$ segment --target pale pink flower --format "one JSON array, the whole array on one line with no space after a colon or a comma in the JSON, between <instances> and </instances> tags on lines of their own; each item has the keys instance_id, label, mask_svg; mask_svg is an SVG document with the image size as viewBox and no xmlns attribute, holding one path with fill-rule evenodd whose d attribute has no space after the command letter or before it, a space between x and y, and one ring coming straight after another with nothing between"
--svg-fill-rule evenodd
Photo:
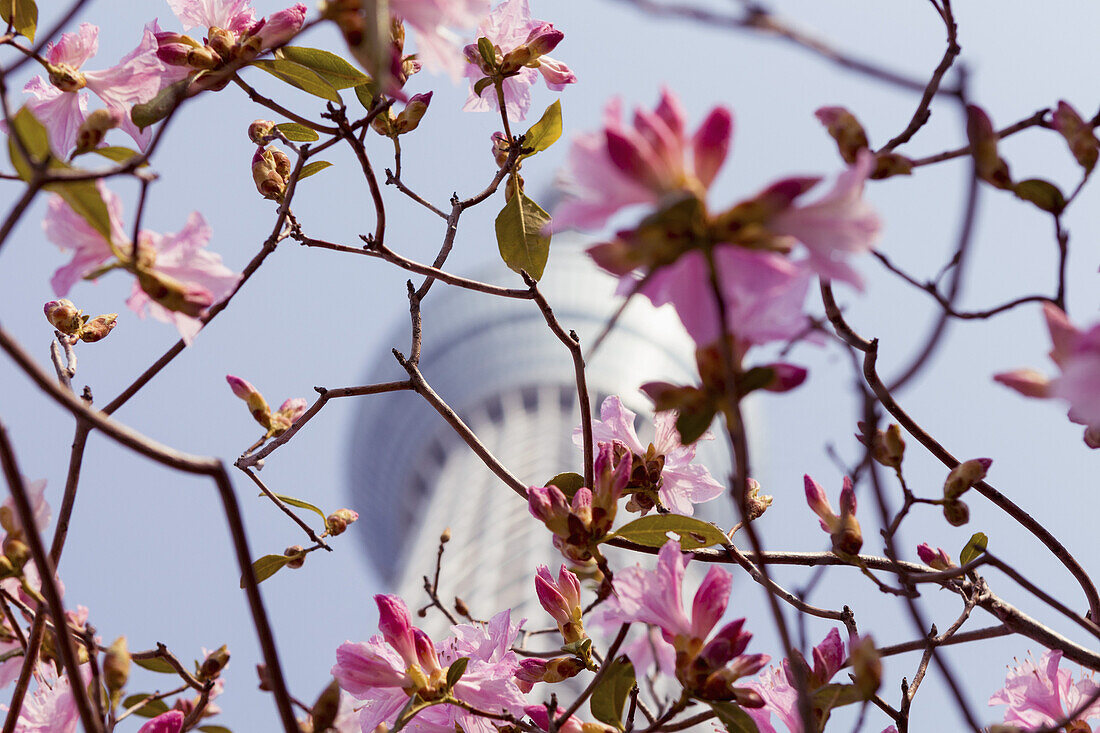
<instances>
[{"instance_id":1,"label":"pale pink flower","mask_svg":"<svg viewBox=\"0 0 1100 733\"><path fill-rule=\"evenodd\" d=\"M576 82L576 77L566 65L545 55L557 45L563 34L553 28L552 24L531 17L528 0L505 0L491 12L478 28L478 37L487 38L506 57L512 51L527 46L537 54L537 67L522 66L517 75L506 78L502 83L506 112L511 119L524 120L531 104L531 86L536 83L541 72L549 88L558 92L567 84ZM488 85L479 96L474 90L474 84L486 75L479 66L480 56L476 44L465 47L467 62L465 72L471 83L470 94L463 109L467 111L499 110L499 103L494 86Z\"/></svg>"},{"instance_id":2,"label":"pale pink flower","mask_svg":"<svg viewBox=\"0 0 1100 733\"><path fill-rule=\"evenodd\" d=\"M164 235L146 230L139 232L140 259L153 257L152 271L178 282L191 302L204 308L229 295L241 277L224 266L220 256L205 250L211 231L201 214L193 211L180 233ZM61 248L75 251L72 261L55 272L51 284L58 295L65 295L76 281L94 271L114 255L109 243L59 196L52 196L44 226L47 237ZM159 320L175 324L185 342L190 343L203 325L197 317L168 309L155 301L136 283L126 304L142 318L148 312ZM133 247L121 221L121 205L117 197L101 185L100 191L107 206L112 234L112 241L118 251L129 255Z\"/></svg>"},{"instance_id":3,"label":"pale pink flower","mask_svg":"<svg viewBox=\"0 0 1100 733\"><path fill-rule=\"evenodd\" d=\"M1052 349L1049 355L1062 372L1057 378L1049 379L1030 369L1023 369L994 375L995 380L1029 397L1057 398L1069 403L1069 420L1086 426L1085 441L1092 448L1100 448L1100 322L1085 332L1072 325L1063 311L1051 303L1045 303L1043 307L1045 318L1052 342Z\"/></svg>"},{"instance_id":4,"label":"pale pink flower","mask_svg":"<svg viewBox=\"0 0 1100 733\"><path fill-rule=\"evenodd\" d=\"M250 31L255 22L255 12L251 5L251 0L168 0L168 4L182 24L185 31L195 27L203 28L216 27L240 34Z\"/></svg>"},{"instance_id":5,"label":"pale pink flower","mask_svg":"<svg viewBox=\"0 0 1100 733\"><path fill-rule=\"evenodd\" d=\"M624 207L635 204L655 204L668 194L681 191L704 195L727 157L733 127L732 113L724 107L717 107L708 114L692 138L687 137L685 115L677 97L666 88L653 112L636 109L632 127L623 123L620 100L611 100L605 109L603 130L576 136L571 149L566 177L568 191L572 196L555 209L553 226L557 230L577 228L589 229L602 227L612 215Z\"/></svg>"},{"instance_id":6,"label":"pale pink flower","mask_svg":"<svg viewBox=\"0 0 1100 733\"><path fill-rule=\"evenodd\" d=\"M1044 654L1037 665L1029 658L1010 668L1003 688L992 695L989 705L1007 705L1004 722L1031 730L1051 726L1079 708L1088 700L1100 692L1100 687L1088 676L1074 682L1070 671L1059 669L1062 651L1052 650ZM1086 707L1076 720L1086 720L1100 716L1100 704L1095 701Z\"/></svg>"},{"instance_id":7,"label":"pale pink flower","mask_svg":"<svg viewBox=\"0 0 1100 733\"><path fill-rule=\"evenodd\" d=\"M634 467L645 465L647 459L663 463L657 488L661 503L672 512L689 516L694 514L694 505L715 499L724 492L724 487L714 479L705 467L693 464L697 445L682 446L675 424L677 416L675 412L660 412L654 417L655 435L650 447L643 447L633 425L637 415L625 407L618 396L610 396L602 403L600 411L601 419L593 421L593 438L600 444L623 445L633 456ZM573 442L583 446L583 432L579 426L573 433ZM708 432L700 439L713 439Z\"/></svg>"},{"instance_id":8,"label":"pale pink flower","mask_svg":"<svg viewBox=\"0 0 1100 733\"><path fill-rule=\"evenodd\" d=\"M33 511L36 531L41 531L47 527L50 519L50 507L45 498L46 479L26 482L26 489ZM18 677L22 664L22 656L15 656L0 663L0 690L12 683ZM13 500L9 495L0 506L0 515L10 518L12 528L21 528L22 525L15 511ZM9 641L0 640L0 656L20 648L20 641L8 630ZM18 580L13 578L2 582L6 590L29 601ZM40 587L39 575L32 561L25 568L28 584L35 589ZM6 537L6 533L0 533L0 545ZM0 627L7 627L6 621L0 619Z\"/></svg>"},{"instance_id":9,"label":"pale pink flower","mask_svg":"<svg viewBox=\"0 0 1100 733\"><path fill-rule=\"evenodd\" d=\"M182 729L185 717L183 712L178 710L172 710L157 716L149 721L140 728L137 733L180 733Z\"/></svg>"},{"instance_id":10,"label":"pale pink flower","mask_svg":"<svg viewBox=\"0 0 1100 733\"><path fill-rule=\"evenodd\" d=\"M798 706L798 694L789 660L784 659L781 665L773 666L761 674L757 681L748 685L764 699L764 708L745 709L758 725L761 733L775 733L776 729L771 725L770 717L773 713L790 733L803 733L802 721ZM834 627L812 651L813 665L807 682L811 690L815 690L827 684L840 669L846 657L844 645L838 632Z\"/></svg>"},{"instance_id":11,"label":"pale pink flower","mask_svg":"<svg viewBox=\"0 0 1100 733\"><path fill-rule=\"evenodd\" d=\"M74 733L77 729L80 719L68 676L62 673L59 677L51 664L38 666L35 676L37 687L34 692L24 699L15 728L15 733ZM80 673L86 684L91 678L90 667L86 664L81 666ZM7 705L2 705L4 710L8 709Z\"/></svg>"},{"instance_id":12,"label":"pale pink flower","mask_svg":"<svg viewBox=\"0 0 1100 733\"><path fill-rule=\"evenodd\" d=\"M776 234L794 237L806 247L809 266L823 278L846 281L858 288L863 286L859 274L844 260L847 256L869 251L879 235L882 223L875 211L862 197L865 182L875 166L875 157L869 150L859 150L856 162L838 177L832 189L818 201L805 205L793 205L779 212L768 221L768 229Z\"/></svg>"},{"instance_id":13,"label":"pale pink flower","mask_svg":"<svg viewBox=\"0 0 1100 733\"><path fill-rule=\"evenodd\" d=\"M439 654L426 633L414 627L404 602L395 596L377 595L375 599L380 612L379 627L382 635L360 643L345 642L336 650L337 662L331 671L341 687L362 702L359 721L363 730L372 730L382 723L391 723L408 699L425 685L430 690L438 690L445 681L446 667L460 657L469 657L466 670L452 691L457 698L482 709L504 709L520 715L525 701L513 677L519 666L518 656L510 650L519 632L519 625L511 625L509 612L505 611L491 619L487 628L470 625L452 626L455 637L445 641ZM493 727L486 721L450 705L440 705L423 710L410 724L411 728L431 731L454 730L456 723L472 733L492 733Z\"/></svg>"},{"instance_id":14,"label":"pale pink flower","mask_svg":"<svg viewBox=\"0 0 1100 733\"><path fill-rule=\"evenodd\" d=\"M556 729L562 733L612 733L615 729L603 723L583 722L572 714ZM533 705L525 707L524 711L537 726L545 731L550 730L550 721L548 711L545 705ZM560 718L566 711L559 707L555 713L555 718Z\"/></svg>"},{"instance_id":15,"label":"pale pink flower","mask_svg":"<svg viewBox=\"0 0 1100 733\"><path fill-rule=\"evenodd\" d=\"M471 28L489 11L489 0L390 0L390 10L415 30L417 58L427 69L445 72L456 81L461 77L467 64L462 48L461 37L453 30Z\"/></svg>"},{"instance_id":16,"label":"pale pink flower","mask_svg":"<svg viewBox=\"0 0 1100 733\"><path fill-rule=\"evenodd\" d=\"M793 338L805 332L808 320L802 309L810 282L810 273L801 263L792 261L776 253L757 251L731 245L721 245L714 249L715 266L719 276L728 326L742 347ZM700 346L710 345L718 340L723 330L705 256L701 251L693 250L682 255L672 264L659 268L638 291L658 306L671 302L690 336ZM636 277L624 276L623 283L636 283ZM621 285L620 291L629 286Z\"/></svg>"},{"instance_id":17,"label":"pale pink flower","mask_svg":"<svg viewBox=\"0 0 1100 733\"><path fill-rule=\"evenodd\" d=\"M66 156L74 149L77 132L87 116L87 95L79 90L86 88L98 95L109 109L121 114L120 128L132 137L142 150L151 139L151 129L139 130L129 117L132 105L151 99L160 91L163 65L156 56L155 22L146 26L140 44L115 66L101 71L85 71L80 68L98 51L98 27L84 22L76 33L64 33L57 42L47 47L47 61L60 72L56 80L52 82L40 76L32 78L23 89L33 96L26 106L47 129L53 149L61 156Z\"/></svg>"}]
</instances>

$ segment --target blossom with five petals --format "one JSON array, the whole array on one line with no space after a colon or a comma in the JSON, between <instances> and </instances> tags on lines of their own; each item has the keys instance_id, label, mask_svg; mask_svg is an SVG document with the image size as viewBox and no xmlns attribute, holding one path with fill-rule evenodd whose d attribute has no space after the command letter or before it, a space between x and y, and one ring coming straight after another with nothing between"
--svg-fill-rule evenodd
<instances>
[{"instance_id":1,"label":"blossom with five petals","mask_svg":"<svg viewBox=\"0 0 1100 733\"><path fill-rule=\"evenodd\" d=\"M593 421L593 436L599 445L609 444L619 452L627 451L632 455L631 477L623 493L630 493L633 506L628 503L627 509L639 509L643 515L654 506L653 498L659 498L661 505L675 513L689 515L694 514L694 505L713 500L723 493L724 487L714 479L705 467L693 464L696 448L694 444L687 446L681 444L675 425L677 416L674 412L658 412L654 419L655 437L648 447L643 447L634 427L636 414L625 407L618 396L610 396L602 403L600 411L601 419ZM573 442L579 445L583 444L583 430L579 427L573 431ZM708 433L702 439L713 439Z\"/></svg>"},{"instance_id":2,"label":"blossom with five petals","mask_svg":"<svg viewBox=\"0 0 1100 733\"><path fill-rule=\"evenodd\" d=\"M1071 713L1077 711L1091 699L1075 720L1083 721L1100 717L1100 703L1096 700L1100 687L1088 676L1074 682L1070 671L1059 668L1062 652L1058 650L1049 650L1043 655L1038 664L1029 659L1017 663L1016 667L1009 670L1004 687L992 695L989 701L989 705L1008 705L1003 722L1030 730L1046 728L1062 721Z\"/></svg>"},{"instance_id":3,"label":"blossom with five petals","mask_svg":"<svg viewBox=\"0 0 1100 733\"><path fill-rule=\"evenodd\" d=\"M1050 379L1031 369L1021 369L994 375L995 380L1029 397L1061 399L1069 403L1069 420L1086 426L1084 440L1090 448L1100 448L1100 322L1086 331L1075 328L1061 309L1049 302L1043 305L1045 319L1052 341L1052 349L1048 355L1061 370L1060 376Z\"/></svg>"}]
</instances>

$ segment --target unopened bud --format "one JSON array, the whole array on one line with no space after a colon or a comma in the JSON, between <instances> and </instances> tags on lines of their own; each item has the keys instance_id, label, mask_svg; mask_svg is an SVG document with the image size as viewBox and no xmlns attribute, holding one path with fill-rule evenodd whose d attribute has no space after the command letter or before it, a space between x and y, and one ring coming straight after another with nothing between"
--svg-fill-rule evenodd
<instances>
[{"instance_id":1,"label":"unopened bud","mask_svg":"<svg viewBox=\"0 0 1100 733\"><path fill-rule=\"evenodd\" d=\"M109 693L114 693L124 688L128 680L131 666L131 658L127 648L126 638L122 636L113 642L106 652L103 664L103 677Z\"/></svg>"},{"instance_id":2,"label":"unopened bud","mask_svg":"<svg viewBox=\"0 0 1100 733\"><path fill-rule=\"evenodd\" d=\"M171 32L162 32L155 34L158 45L156 53L157 58L169 65L178 66L189 66L188 58L191 51L196 48L201 48L194 39L182 34Z\"/></svg>"},{"instance_id":3,"label":"unopened bud","mask_svg":"<svg viewBox=\"0 0 1100 733\"><path fill-rule=\"evenodd\" d=\"M793 364L778 362L767 365L767 369L771 370L772 376L770 380L763 388L769 392L781 393L789 391L801 385L807 377L809 371L804 368Z\"/></svg>"},{"instance_id":4,"label":"unopened bud","mask_svg":"<svg viewBox=\"0 0 1100 733\"><path fill-rule=\"evenodd\" d=\"M275 122L267 120L255 120L248 126L248 136L251 141L258 145L262 145L266 143L269 136L271 136L275 127Z\"/></svg>"},{"instance_id":5,"label":"unopened bud","mask_svg":"<svg viewBox=\"0 0 1100 733\"><path fill-rule=\"evenodd\" d=\"M900 468L904 455L905 443L902 437L900 427L896 424L892 424L885 430L877 430L872 438L871 449L872 458L882 465L896 469ZM861 432L856 434L857 439L866 446L865 423L859 421L858 426Z\"/></svg>"},{"instance_id":6,"label":"unopened bud","mask_svg":"<svg viewBox=\"0 0 1100 733\"><path fill-rule=\"evenodd\" d=\"M836 142L841 156L847 163L852 164L856 162L858 152L869 147L869 142L863 127L855 116L844 107L833 106L820 108L814 113Z\"/></svg>"},{"instance_id":7,"label":"unopened bud","mask_svg":"<svg viewBox=\"0 0 1100 733\"><path fill-rule=\"evenodd\" d=\"M231 56L233 46L236 41L235 34L230 31L215 26L211 26L208 30L207 43L212 50L223 58L227 59Z\"/></svg>"},{"instance_id":8,"label":"unopened bud","mask_svg":"<svg viewBox=\"0 0 1100 733\"><path fill-rule=\"evenodd\" d=\"M82 312L70 301L65 299L46 302L43 309L48 321L59 331L68 335L74 335L78 334L83 325Z\"/></svg>"},{"instance_id":9,"label":"unopened bud","mask_svg":"<svg viewBox=\"0 0 1100 733\"><path fill-rule=\"evenodd\" d=\"M564 35L561 31L554 28L552 24L548 23L544 23L531 31L524 45L529 48L533 58L535 58L552 52L564 37Z\"/></svg>"},{"instance_id":10,"label":"unopened bud","mask_svg":"<svg viewBox=\"0 0 1100 733\"><path fill-rule=\"evenodd\" d=\"M80 339L87 343L93 343L104 339L115 328L118 314L114 313L101 315L87 322L82 329L80 335Z\"/></svg>"},{"instance_id":11,"label":"unopened bud","mask_svg":"<svg viewBox=\"0 0 1100 733\"><path fill-rule=\"evenodd\" d=\"M831 533L831 538L834 551L839 554L857 555L862 547L862 535L860 526L857 519L852 514L842 513L839 519L837 530Z\"/></svg>"},{"instance_id":12,"label":"unopened bud","mask_svg":"<svg viewBox=\"0 0 1100 733\"><path fill-rule=\"evenodd\" d=\"M343 508L329 515L326 519L326 526L330 535L335 536L343 533L349 525L355 522L359 517L358 513L349 509Z\"/></svg>"},{"instance_id":13,"label":"unopened bud","mask_svg":"<svg viewBox=\"0 0 1100 733\"><path fill-rule=\"evenodd\" d=\"M869 177L874 180L882 180L897 175L911 175L914 165L912 160L902 155L895 153L881 153L875 156L875 166Z\"/></svg>"},{"instance_id":14,"label":"unopened bud","mask_svg":"<svg viewBox=\"0 0 1100 733\"><path fill-rule=\"evenodd\" d=\"M506 163L508 159L509 145L508 141L504 133L498 131L493 133L491 137L492 146L491 149L496 163L499 167L503 167Z\"/></svg>"},{"instance_id":15,"label":"unopened bud","mask_svg":"<svg viewBox=\"0 0 1100 733\"><path fill-rule=\"evenodd\" d=\"M335 678L321 693L311 709L311 715L314 733L323 733L332 727L338 715L341 691Z\"/></svg>"},{"instance_id":16,"label":"unopened bud","mask_svg":"<svg viewBox=\"0 0 1100 733\"><path fill-rule=\"evenodd\" d=\"M273 148L257 148L252 161L252 173L257 190L266 198L281 202L286 188L286 177L279 170L284 167L289 176L289 160L285 155ZM282 163L285 158L285 167Z\"/></svg>"},{"instance_id":17,"label":"unopened bud","mask_svg":"<svg viewBox=\"0 0 1100 733\"><path fill-rule=\"evenodd\" d=\"M465 618L470 618L470 612L468 607L465 603L461 598L456 597L454 601L454 605L456 612Z\"/></svg>"},{"instance_id":18,"label":"unopened bud","mask_svg":"<svg viewBox=\"0 0 1100 733\"><path fill-rule=\"evenodd\" d=\"M443 530L439 538L440 544L444 544L448 543L451 539L452 535L451 529L448 527Z\"/></svg>"},{"instance_id":19,"label":"unopened bud","mask_svg":"<svg viewBox=\"0 0 1100 733\"><path fill-rule=\"evenodd\" d=\"M305 552L303 547L299 545L288 546L284 551L285 556L293 558L286 563L286 567L293 569L301 568L304 564L305 560Z\"/></svg>"},{"instance_id":20,"label":"unopened bud","mask_svg":"<svg viewBox=\"0 0 1100 733\"><path fill-rule=\"evenodd\" d=\"M943 511L945 519L953 526L963 526L969 522L969 508L962 500L953 500L946 502L943 506Z\"/></svg>"},{"instance_id":21,"label":"unopened bud","mask_svg":"<svg viewBox=\"0 0 1100 733\"><path fill-rule=\"evenodd\" d=\"M125 113L118 109L102 108L91 112L79 128L77 132L75 153L77 154L89 152L99 146L108 131L117 127L126 119Z\"/></svg>"},{"instance_id":22,"label":"unopened bud","mask_svg":"<svg viewBox=\"0 0 1100 733\"><path fill-rule=\"evenodd\" d=\"M230 656L226 645L223 645L216 650L208 654L200 666L200 674L203 679L215 679L229 662Z\"/></svg>"},{"instance_id":23,"label":"unopened bud","mask_svg":"<svg viewBox=\"0 0 1100 733\"><path fill-rule=\"evenodd\" d=\"M853 668L853 673L855 685L863 700L870 700L881 686L882 676L882 666L881 659L870 636L864 636L850 647L850 657Z\"/></svg>"},{"instance_id":24,"label":"unopened bud","mask_svg":"<svg viewBox=\"0 0 1100 733\"><path fill-rule=\"evenodd\" d=\"M256 670L259 681L259 685L258 686L261 691L272 691L271 677L265 664L256 664Z\"/></svg>"},{"instance_id":25,"label":"unopened bud","mask_svg":"<svg viewBox=\"0 0 1100 733\"><path fill-rule=\"evenodd\" d=\"M984 479L993 460L986 458L978 459L971 459L963 462L951 470L945 482L944 489L944 498L948 500L956 499L968 490L976 483Z\"/></svg>"},{"instance_id":26,"label":"unopened bud","mask_svg":"<svg viewBox=\"0 0 1100 733\"><path fill-rule=\"evenodd\" d=\"M922 562L936 570L944 570L955 566L950 557L942 548L933 548L927 543L923 543L917 546L917 552L919 557Z\"/></svg>"},{"instance_id":27,"label":"unopened bud","mask_svg":"<svg viewBox=\"0 0 1100 733\"><path fill-rule=\"evenodd\" d=\"M429 92L422 94L417 94L410 98L403 111L397 115L393 125L394 132L399 135L407 133L416 129L427 110L433 93Z\"/></svg>"},{"instance_id":28,"label":"unopened bud","mask_svg":"<svg viewBox=\"0 0 1100 733\"><path fill-rule=\"evenodd\" d=\"M999 157L997 149L998 138L988 115L977 105L968 105L967 133L979 178L999 188L1012 188L1012 182L1008 167L1004 160Z\"/></svg>"},{"instance_id":29,"label":"unopened bud","mask_svg":"<svg viewBox=\"0 0 1100 733\"><path fill-rule=\"evenodd\" d=\"M8 558L15 570L21 570L30 559L31 555L29 548L25 543L18 539L8 535L3 542L3 555Z\"/></svg>"},{"instance_id":30,"label":"unopened bud","mask_svg":"<svg viewBox=\"0 0 1100 733\"><path fill-rule=\"evenodd\" d=\"M156 270L138 270L136 274L139 286L151 298L166 309L194 318L198 318L205 314L207 308L213 304L213 297L209 290L193 283L185 283Z\"/></svg>"}]
</instances>

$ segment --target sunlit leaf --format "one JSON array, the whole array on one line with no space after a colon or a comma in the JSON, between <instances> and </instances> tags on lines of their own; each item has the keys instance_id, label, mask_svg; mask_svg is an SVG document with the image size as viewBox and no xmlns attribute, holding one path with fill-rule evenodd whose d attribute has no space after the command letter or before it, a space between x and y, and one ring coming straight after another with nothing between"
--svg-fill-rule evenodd
<instances>
[{"instance_id":1,"label":"sunlit leaf","mask_svg":"<svg viewBox=\"0 0 1100 733\"><path fill-rule=\"evenodd\" d=\"M498 246L502 259L509 268L517 272L523 270L536 280L541 278L548 258L551 236L544 231L550 220L549 214L522 192L516 191L496 218L495 224Z\"/></svg>"},{"instance_id":2,"label":"sunlit leaf","mask_svg":"<svg viewBox=\"0 0 1100 733\"><path fill-rule=\"evenodd\" d=\"M276 58L254 60L251 64L265 71L288 84L308 93L339 104L341 99L335 87L319 74L311 69L298 63L285 59Z\"/></svg>"},{"instance_id":3,"label":"sunlit leaf","mask_svg":"<svg viewBox=\"0 0 1100 733\"><path fill-rule=\"evenodd\" d=\"M716 525L691 517L673 514L651 514L632 521L617 530L614 535L645 546L659 548L669 541L673 536L678 539L682 549L686 551L703 548L727 542L728 538Z\"/></svg>"},{"instance_id":4,"label":"sunlit leaf","mask_svg":"<svg viewBox=\"0 0 1100 733\"><path fill-rule=\"evenodd\" d=\"M577 491L584 486L584 477L579 474L572 472L564 472L556 475L546 482L544 486L556 486L571 500Z\"/></svg>"},{"instance_id":5,"label":"sunlit leaf","mask_svg":"<svg viewBox=\"0 0 1100 733\"><path fill-rule=\"evenodd\" d=\"M469 657L460 657L453 662L448 668L446 675L446 687L453 688L456 683L460 680L465 671L469 661Z\"/></svg>"},{"instance_id":6,"label":"sunlit leaf","mask_svg":"<svg viewBox=\"0 0 1100 733\"><path fill-rule=\"evenodd\" d=\"M288 122L277 124L275 127L289 140L296 142L313 142L319 139L318 133L307 126L296 123Z\"/></svg>"},{"instance_id":7,"label":"sunlit leaf","mask_svg":"<svg viewBox=\"0 0 1100 733\"><path fill-rule=\"evenodd\" d=\"M978 557L985 552L988 542L987 534L980 532L973 534L961 551L959 556L960 564L965 565Z\"/></svg>"},{"instance_id":8,"label":"sunlit leaf","mask_svg":"<svg viewBox=\"0 0 1100 733\"><path fill-rule=\"evenodd\" d=\"M0 17L6 25L10 23L15 31L33 43L35 38L38 15L38 10L34 0L0 0Z\"/></svg>"},{"instance_id":9,"label":"sunlit leaf","mask_svg":"<svg viewBox=\"0 0 1100 733\"><path fill-rule=\"evenodd\" d=\"M1012 189L1018 198L1031 202L1039 208L1050 213L1059 214L1065 207L1066 203L1065 198L1060 189L1050 182L1036 178L1017 182Z\"/></svg>"},{"instance_id":10,"label":"sunlit leaf","mask_svg":"<svg viewBox=\"0 0 1100 733\"><path fill-rule=\"evenodd\" d=\"M139 708L135 710L133 714L142 717L151 718L169 711L167 704L162 700L151 700L147 702ZM131 694L123 700L122 705L123 709L128 709L138 704L144 699L148 697L150 693Z\"/></svg>"},{"instance_id":11,"label":"sunlit leaf","mask_svg":"<svg viewBox=\"0 0 1100 733\"><path fill-rule=\"evenodd\" d=\"M272 576L285 566L289 562L295 559L294 557L285 555L273 555L266 555L253 562L252 567L257 583L260 583ZM245 587L245 581L243 575L239 584L242 589Z\"/></svg>"},{"instance_id":12,"label":"sunlit leaf","mask_svg":"<svg viewBox=\"0 0 1100 733\"><path fill-rule=\"evenodd\" d=\"M299 176L299 181L317 173L324 169L332 166L331 162L321 160L319 161L314 161L303 166L302 170Z\"/></svg>"},{"instance_id":13,"label":"sunlit leaf","mask_svg":"<svg viewBox=\"0 0 1100 733\"><path fill-rule=\"evenodd\" d=\"M631 689L635 684L635 674L633 666L624 656L607 663L611 665L593 691L590 701L590 711L597 720L623 730L622 715L625 702Z\"/></svg>"},{"instance_id":14,"label":"sunlit leaf","mask_svg":"<svg viewBox=\"0 0 1100 733\"><path fill-rule=\"evenodd\" d=\"M559 139L562 133L562 121L560 101L555 101L546 109L541 117L525 134L523 148L532 148L534 151L524 156L529 157L548 148Z\"/></svg>"},{"instance_id":15,"label":"sunlit leaf","mask_svg":"<svg viewBox=\"0 0 1100 733\"><path fill-rule=\"evenodd\" d=\"M154 657L147 659L131 659L135 664L149 671L165 674L175 674L176 670L165 660L159 657Z\"/></svg>"},{"instance_id":16,"label":"sunlit leaf","mask_svg":"<svg viewBox=\"0 0 1100 733\"><path fill-rule=\"evenodd\" d=\"M141 130L167 117L185 96L188 88L194 76L192 75L178 81L164 88L150 100L133 106L130 114L132 122Z\"/></svg>"},{"instance_id":17,"label":"sunlit leaf","mask_svg":"<svg viewBox=\"0 0 1100 733\"><path fill-rule=\"evenodd\" d=\"M275 53L278 58L283 58L309 68L325 79L332 86L337 90L349 88L368 83L370 78L341 57L328 51L313 48L286 46Z\"/></svg>"}]
</instances>

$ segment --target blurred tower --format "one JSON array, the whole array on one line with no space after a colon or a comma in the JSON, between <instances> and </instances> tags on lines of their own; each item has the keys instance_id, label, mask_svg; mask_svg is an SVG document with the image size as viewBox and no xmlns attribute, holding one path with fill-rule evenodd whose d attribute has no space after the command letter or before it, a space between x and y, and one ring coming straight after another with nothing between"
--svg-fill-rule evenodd
<instances>
[{"instance_id":1,"label":"blurred tower","mask_svg":"<svg viewBox=\"0 0 1100 733\"><path fill-rule=\"evenodd\" d=\"M446 604L456 595L468 601L473 615L483 619L504 608L514 608L514 618L536 618L532 576L538 564L558 565L562 558L551 545L549 533L530 517L526 504L494 476L430 406L413 393L391 393L364 399L353 437L351 483L366 531L361 532L377 573L414 608L426 602L422 578L433 571L440 533L449 526L453 534L443 559L439 596ZM541 485L558 472L581 471L582 453L570 437L579 420L574 373L569 352L546 326L538 307L531 301L499 298L438 283L423 305L424 343L420 364L424 377L503 464L528 485ZM596 415L605 396L616 394L640 416L638 429L644 445L652 436L650 404L637 389L642 383L659 379L685 383L696 381L692 345L671 308L654 309L640 296L633 300L586 370L589 390ZM540 287L564 328L577 330L583 346L591 345L622 300L614 295L615 280L597 269L574 240L560 234ZM698 459L721 481L731 465L723 441L700 442ZM381 359L371 371L368 382L402 379L405 372L391 359ZM700 516L726 522L733 511L728 500L720 498L701 507ZM518 278L499 267L475 275L476 279L506 281ZM438 614L430 614L427 625L433 635L446 629ZM408 326L402 323L391 342L407 342Z\"/></svg>"}]
</instances>

